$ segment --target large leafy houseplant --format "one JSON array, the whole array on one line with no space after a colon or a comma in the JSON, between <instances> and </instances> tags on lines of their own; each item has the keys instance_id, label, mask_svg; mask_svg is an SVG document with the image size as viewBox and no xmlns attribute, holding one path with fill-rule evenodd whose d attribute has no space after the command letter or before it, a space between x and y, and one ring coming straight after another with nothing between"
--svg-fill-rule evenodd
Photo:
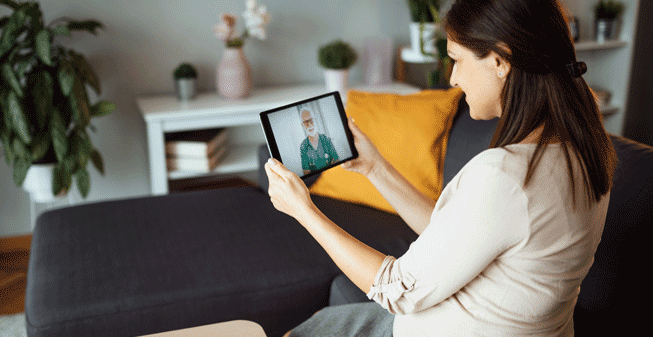
<instances>
[{"instance_id":1,"label":"large leafy houseplant","mask_svg":"<svg viewBox=\"0 0 653 337\"><path fill-rule=\"evenodd\" d=\"M46 26L39 4L33 1L19 2L8 0L0 0L0 4L12 10L12 14L0 18L0 85L0 137L7 165L12 166L14 182L18 187L23 184L29 168L36 163L54 163L52 178L52 191L54 195L66 194L75 178L80 194L86 199L90 188L90 177L86 168L90 159L99 172L104 174L103 160L98 151L93 147L87 129L96 130L90 123L91 118L107 115L115 109L115 105L103 100L91 104L87 90L92 89L96 94L100 95L100 85L97 75L83 55L58 43L59 36L71 36L72 31L86 31L94 34L103 24L94 20L78 21L67 18L56 19Z\"/></svg>"}]
</instances>

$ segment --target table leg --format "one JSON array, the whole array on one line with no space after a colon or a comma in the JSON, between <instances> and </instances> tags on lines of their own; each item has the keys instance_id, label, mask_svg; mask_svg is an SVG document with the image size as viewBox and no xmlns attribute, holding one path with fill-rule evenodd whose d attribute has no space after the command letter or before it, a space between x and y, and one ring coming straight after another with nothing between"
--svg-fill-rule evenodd
<instances>
[{"instance_id":1,"label":"table leg","mask_svg":"<svg viewBox=\"0 0 653 337\"><path fill-rule=\"evenodd\" d=\"M151 193L154 195L160 195L168 193L167 175L164 134L162 123L158 122L152 122L147 124L147 131L149 152L150 180Z\"/></svg>"}]
</instances>

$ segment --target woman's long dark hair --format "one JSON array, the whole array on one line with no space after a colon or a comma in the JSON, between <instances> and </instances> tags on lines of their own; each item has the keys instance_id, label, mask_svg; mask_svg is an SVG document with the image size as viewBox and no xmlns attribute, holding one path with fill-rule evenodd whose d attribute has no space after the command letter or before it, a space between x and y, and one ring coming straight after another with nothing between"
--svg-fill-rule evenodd
<instances>
[{"instance_id":1,"label":"woman's long dark hair","mask_svg":"<svg viewBox=\"0 0 653 337\"><path fill-rule=\"evenodd\" d=\"M566 65L576 62L576 54L566 19L558 0L456 0L447 14L444 25L448 38L473 51L478 58L483 58L493 51L512 64L501 97L502 113L489 148L501 147L522 141L533 131L543 125L543 130L535 151L529 163L524 185L528 186L548 142L557 135L564 149L573 194L576 195L570 151L579 159L587 198L591 203L596 202L611 189L617 158L611 141L603 126L603 121L592 91L582 77L573 77ZM574 210L577 200L574 196Z\"/></svg>"}]
</instances>

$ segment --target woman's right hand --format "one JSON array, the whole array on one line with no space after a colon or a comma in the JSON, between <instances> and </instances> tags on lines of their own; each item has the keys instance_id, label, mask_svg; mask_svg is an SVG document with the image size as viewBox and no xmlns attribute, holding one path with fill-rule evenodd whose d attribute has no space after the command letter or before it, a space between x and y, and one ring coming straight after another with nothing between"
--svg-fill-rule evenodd
<instances>
[{"instance_id":1,"label":"woman's right hand","mask_svg":"<svg viewBox=\"0 0 653 337\"><path fill-rule=\"evenodd\" d=\"M379 167L383 164L384 159L376 147L366 135L357 127L352 118L348 118L348 124L354 137L355 146L358 152L358 157L354 159L341 164L341 167L349 171L356 172L361 174L367 177Z\"/></svg>"}]
</instances>

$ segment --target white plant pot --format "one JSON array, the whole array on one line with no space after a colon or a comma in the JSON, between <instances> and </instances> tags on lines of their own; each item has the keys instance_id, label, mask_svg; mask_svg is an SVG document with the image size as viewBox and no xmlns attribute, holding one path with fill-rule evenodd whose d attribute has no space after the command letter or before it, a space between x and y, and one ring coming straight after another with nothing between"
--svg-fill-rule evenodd
<instances>
[{"instance_id":1,"label":"white plant pot","mask_svg":"<svg viewBox=\"0 0 653 337\"><path fill-rule=\"evenodd\" d=\"M33 165L29 168L22 186L30 195L31 200L38 203L49 203L55 200L56 196L52 192L52 172L56 164L52 163L53 164L39 164Z\"/></svg>"},{"instance_id":2,"label":"white plant pot","mask_svg":"<svg viewBox=\"0 0 653 337\"><path fill-rule=\"evenodd\" d=\"M325 79L327 91L331 92L334 91L339 91L341 96L346 95L348 88L348 69L341 70L329 69L325 69L324 72Z\"/></svg>"},{"instance_id":3,"label":"white plant pot","mask_svg":"<svg viewBox=\"0 0 653 337\"><path fill-rule=\"evenodd\" d=\"M436 53L436 48L435 43L436 33L439 29L439 25L432 23L424 23L422 35L424 44L424 51L427 53ZM420 23L416 22L410 22L411 49L415 53L421 53L420 44Z\"/></svg>"}]
</instances>

